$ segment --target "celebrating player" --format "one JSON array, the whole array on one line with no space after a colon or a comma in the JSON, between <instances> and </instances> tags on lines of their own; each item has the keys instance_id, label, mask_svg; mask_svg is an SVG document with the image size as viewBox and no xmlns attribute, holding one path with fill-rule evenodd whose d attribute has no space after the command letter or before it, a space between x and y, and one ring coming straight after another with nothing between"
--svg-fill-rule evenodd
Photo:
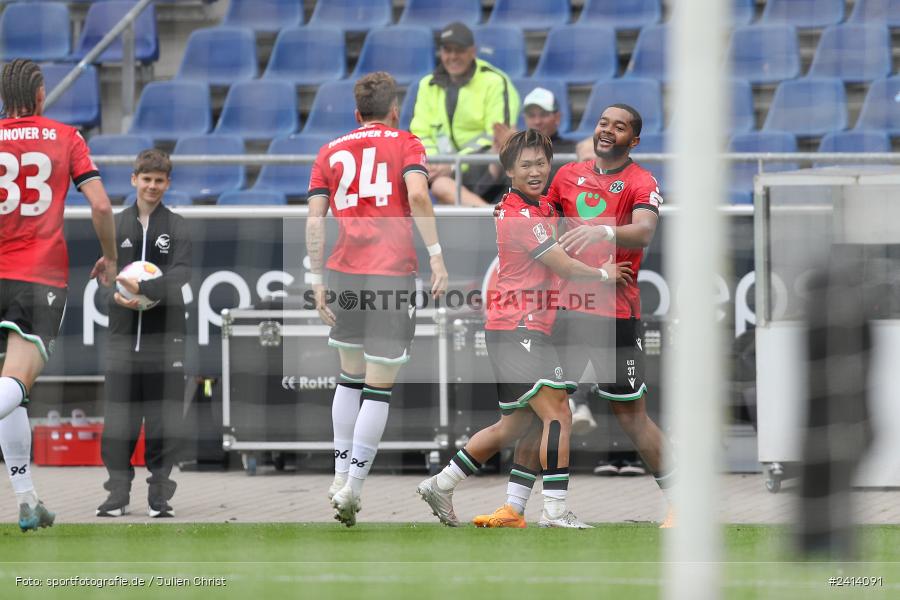
<instances>
[{"instance_id":1,"label":"celebrating player","mask_svg":"<svg viewBox=\"0 0 900 600\"><path fill-rule=\"evenodd\" d=\"M63 232L64 201L71 179L91 204L93 224L103 250L103 257L94 267L90 277L97 276L102 284L110 286L116 275L116 253L113 216L110 203L84 140L75 128L41 117L46 95L43 76L38 65L29 60L17 59L6 64L0 76L0 90L6 117L0 121L0 309L0 343L5 343L5 357L0 378L0 445L19 508L19 526L24 531L51 526L55 517L38 498L31 477L31 430L26 408L32 386L52 352L65 309L68 278L68 254Z\"/></svg>"},{"instance_id":2,"label":"celebrating player","mask_svg":"<svg viewBox=\"0 0 900 600\"><path fill-rule=\"evenodd\" d=\"M643 379L643 353L640 314L640 296L636 276L646 247L651 243L657 227L659 206L663 201L654 177L630 158L630 151L639 144L642 120L637 110L625 104L617 104L605 108L595 129L593 140L596 159L569 164L560 169L549 189L547 200L562 211L570 227L560 238L560 244L567 252L590 264L596 264L607 254L596 250L595 245L615 243L617 261L629 261L636 277L625 285L617 287L614 310L604 304L571 306L558 319L554 334L567 373L579 378L590 360L596 372L603 372L614 355L615 383L600 383L599 394L608 400L617 419L653 472L657 483L665 494L672 482L673 470L666 471L663 457L665 442L662 432L647 414L645 400L647 386ZM515 468L510 477L508 502L493 514L475 517L476 525L501 527L516 523L509 512L522 514L533 482L514 472L528 469ZM515 462L526 467L537 465L537 443L534 439L517 447ZM577 298L581 294L577 283L563 281L561 298ZM675 520L671 508L662 527L671 527ZM615 227L601 223L605 218L615 219ZM610 338L611 347L601 343ZM614 326L614 335L605 335Z\"/></svg>"},{"instance_id":3,"label":"celebrating player","mask_svg":"<svg viewBox=\"0 0 900 600\"><path fill-rule=\"evenodd\" d=\"M335 465L335 478L328 492L338 520L348 526L355 525L362 488L373 462L387 421L393 384L400 366L409 360L409 347L415 331L415 276L417 261L409 218L411 214L430 255L431 293L437 297L446 291L447 277L428 190L425 151L417 136L397 129L399 118L396 83L388 73L378 72L364 76L355 84L356 117L361 126L321 147L310 180L306 241L311 267L306 279L313 285L318 313L331 328L329 345L338 348L342 370L332 406ZM323 274L325 235L324 218L330 208L338 220L340 235L328 261L328 287L342 301L330 307ZM379 299L373 310L360 300L367 294Z\"/></svg>"},{"instance_id":4,"label":"celebrating player","mask_svg":"<svg viewBox=\"0 0 900 600\"><path fill-rule=\"evenodd\" d=\"M500 151L500 161L512 183L512 189L502 200L496 221L499 264L498 290L487 298L486 344L497 382L502 415L497 423L476 433L440 473L422 482L416 490L441 522L450 526L460 525L451 501L456 486L500 450L521 438L533 427L540 430L539 451L543 482L544 507L540 527L588 528L566 506L569 472L569 439L571 419L566 393L575 390L575 383L566 379L551 338L558 302L555 275L564 279L616 283L631 283L631 272L626 263L607 262L600 268L592 268L568 256L558 244L555 235L557 211L541 197L549 176L553 148L549 138L530 128L512 135Z\"/></svg>"}]
</instances>

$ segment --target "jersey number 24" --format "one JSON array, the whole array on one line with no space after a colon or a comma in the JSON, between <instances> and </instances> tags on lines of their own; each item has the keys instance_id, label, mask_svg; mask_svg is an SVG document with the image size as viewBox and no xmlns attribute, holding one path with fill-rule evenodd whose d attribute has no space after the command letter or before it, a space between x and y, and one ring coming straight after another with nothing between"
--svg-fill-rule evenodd
<instances>
[{"instance_id":1,"label":"jersey number 24","mask_svg":"<svg viewBox=\"0 0 900 600\"><path fill-rule=\"evenodd\" d=\"M341 210L357 206L359 199L375 197L375 207L387 206L389 197L392 193L392 183L388 181L387 168L387 162L375 163L376 148L370 147L362 150L362 159L357 188L358 194L347 194L348 190L356 179L357 171L356 161L352 153L346 150L341 150L331 155L329 159L329 164L332 168L337 162L342 165L343 170L334 199L336 210Z\"/></svg>"}]
</instances>

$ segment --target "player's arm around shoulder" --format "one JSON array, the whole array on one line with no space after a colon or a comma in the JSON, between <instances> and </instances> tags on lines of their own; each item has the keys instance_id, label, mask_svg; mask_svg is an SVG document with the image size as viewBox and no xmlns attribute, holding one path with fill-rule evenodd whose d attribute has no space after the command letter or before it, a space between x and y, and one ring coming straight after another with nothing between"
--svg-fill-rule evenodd
<instances>
[{"instance_id":1,"label":"player's arm around shoulder","mask_svg":"<svg viewBox=\"0 0 900 600\"><path fill-rule=\"evenodd\" d=\"M428 182L427 175L417 169L404 173L404 180L407 190L407 196L410 206L410 210L417 228L428 250L431 270L431 290L433 296L438 297L446 292L448 283L448 273L445 265L438 235L435 216L428 190Z\"/></svg>"}]
</instances>

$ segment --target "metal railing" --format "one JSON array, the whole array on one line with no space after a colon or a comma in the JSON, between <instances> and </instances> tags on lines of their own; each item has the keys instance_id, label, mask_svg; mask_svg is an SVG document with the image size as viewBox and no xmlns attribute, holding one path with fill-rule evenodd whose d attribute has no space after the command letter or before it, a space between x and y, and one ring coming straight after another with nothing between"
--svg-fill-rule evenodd
<instances>
[{"instance_id":1,"label":"metal railing","mask_svg":"<svg viewBox=\"0 0 900 600\"><path fill-rule=\"evenodd\" d=\"M121 33L122 36L122 130L126 131L130 126L134 108L135 88L135 48L134 21L153 0L139 0L122 18L72 69L53 89L47 96L44 106L45 110L54 104L84 72Z\"/></svg>"}]
</instances>

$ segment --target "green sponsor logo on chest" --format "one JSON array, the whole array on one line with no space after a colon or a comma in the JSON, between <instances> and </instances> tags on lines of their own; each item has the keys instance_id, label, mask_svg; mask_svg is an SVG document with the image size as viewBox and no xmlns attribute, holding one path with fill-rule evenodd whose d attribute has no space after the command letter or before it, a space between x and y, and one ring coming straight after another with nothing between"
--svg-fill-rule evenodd
<instances>
[{"instance_id":1,"label":"green sponsor logo on chest","mask_svg":"<svg viewBox=\"0 0 900 600\"><path fill-rule=\"evenodd\" d=\"M597 193L582 191L576 198L576 207L579 217L584 220L589 220L599 216L606 210L607 204L605 200Z\"/></svg>"}]
</instances>

